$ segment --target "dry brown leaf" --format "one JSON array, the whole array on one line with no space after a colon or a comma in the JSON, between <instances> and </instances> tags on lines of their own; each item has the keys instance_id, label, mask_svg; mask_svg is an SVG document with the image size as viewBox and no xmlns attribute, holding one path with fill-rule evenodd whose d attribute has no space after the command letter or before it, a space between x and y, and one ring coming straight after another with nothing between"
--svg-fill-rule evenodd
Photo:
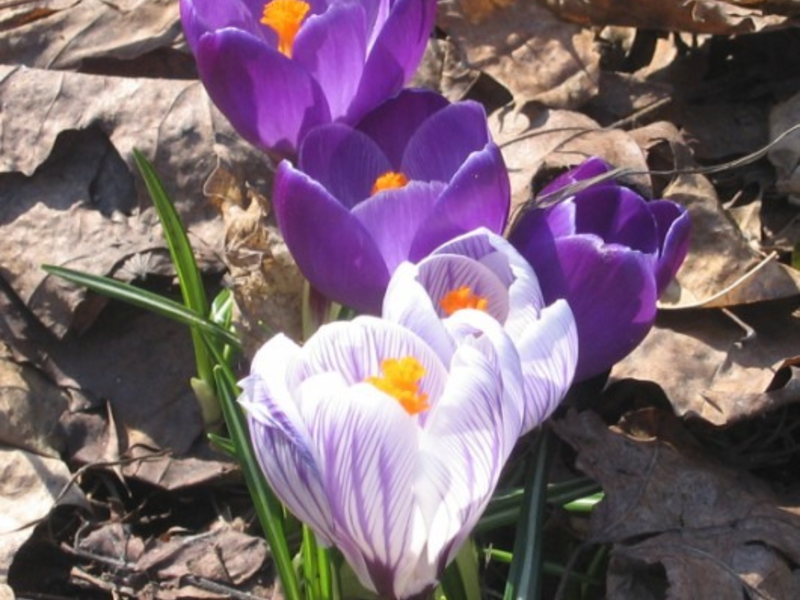
<instances>
[{"instance_id":1,"label":"dry brown leaf","mask_svg":"<svg viewBox=\"0 0 800 600\"><path fill-rule=\"evenodd\" d=\"M509 172L512 200L512 214L525 202L532 197L532 181L539 171L545 169L562 169L576 165L591 156L598 156L615 166L624 166L646 172L647 166L643 153L630 135L623 131L600 129L596 122L583 114L570 111L545 109L537 111L529 107L522 111L500 109L489 116L489 127L495 141L500 147ZM649 189L649 179L641 177L630 178L632 183L646 194Z\"/></svg>"},{"instance_id":2,"label":"dry brown leaf","mask_svg":"<svg viewBox=\"0 0 800 600\"><path fill-rule=\"evenodd\" d=\"M4 343L0 341L0 444L19 448L56 459L65 446L64 439L59 427L59 419L68 406L68 396L32 366L18 363L12 359L10 351Z\"/></svg>"},{"instance_id":3,"label":"dry brown leaf","mask_svg":"<svg viewBox=\"0 0 800 600\"><path fill-rule=\"evenodd\" d=\"M787 22L787 17L771 14L770 2L747 2L748 6L738 6L734 3L723 0L642 0L635 2L622 2L610 0L538 0L562 17L584 25L620 25L640 28L727 35L739 33L747 33L780 26Z\"/></svg>"},{"instance_id":4,"label":"dry brown leaf","mask_svg":"<svg viewBox=\"0 0 800 600\"><path fill-rule=\"evenodd\" d=\"M800 293L800 273L776 261L767 261L765 256L752 249L739 229L720 205L713 186L704 176L687 174L678 176L665 191L664 196L685 206L691 217L692 229L689 253L673 285L662 299L663 308L727 307L796 296Z\"/></svg>"},{"instance_id":5,"label":"dry brown leaf","mask_svg":"<svg viewBox=\"0 0 800 600\"><path fill-rule=\"evenodd\" d=\"M459 58L459 52L451 40L447 39L430 38L423 59L414 76L409 83L409 87L421 87L434 90L440 93L453 103L464 98L481 75L478 71L468 68Z\"/></svg>"},{"instance_id":6,"label":"dry brown leaf","mask_svg":"<svg viewBox=\"0 0 800 600\"><path fill-rule=\"evenodd\" d=\"M597 91L600 57L591 31L559 21L550 11L529 1L495 3L490 0L458 0L439 4L440 11L437 23L461 50L466 63L470 68L485 72L509 90L516 103L536 102L550 107L571 108L579 106L585 102Z\"/></svg>"},{"instance_id":7,"label":"dry brown leaf","mask_svg":"<svg viewBox=\"0 0 800 600\"><path fill-rule=\"evenodd\" d=\"M765 311L765 306L754 306L726 314L716 310L700 310L661 314L652 330L636 350L613 368L611 377L618 380L628 378L655 381L664 389L678 415L696 416L716 425L730 424L800 400L795 380L784 381L780 374L790 367L798 351L797 341L800 337L800 315L779 305Z\"/></svg>"},{"instance_id":8,"label":"dry brown leaf","mask_svg":"<svg viewBox=\"0 0 800 600\"><path fill-rule=\"evenodd\" d=\"M800 198L800 131L795 131L772 147L767 155L777 171L777 180L776 185L779 191ZM785 101L773 107L769 118L770 140L775 140L781 135L800 124L800 91Z\"/></svg>"},{"instance_id":9,"label":"dry brown leaf","mask_svg":"<svg viewBox=\"0 0 800 600\"><path fill-rule=\"evenodd\" d=\"M614 543L608 581L609 598L631 600L649 597L644 590L664 590L664 580L657 576L657 571L643 569L643 565L663 565L669 585L668 595L653 594L673 600L741 597L746 589L762 598L795 598L800 591L795 570L800 558L800 509L784 506L760 481L712 459L685 433L679 423L667 414L648 410L631 416L629 422L609 430L593 412L573 413L553 425L557 433L578 451L577 466L603 486L606 498L592 512L589 537L595 543Z\"/></svg>"},{"instance_id":10,"label":"dry brown leaf","mask_svg":"<svg viewBox=\"0 0 800 600\"><path fill-rule=\"evenodd\" d=\"M168 0L49 0L44 11L30 3L23 3L16 7L3 8L0 14L0 54L5 64L16 64L45 69L74 70L80 68L87 59L110 59L131 60L159 48L176 45L181 33L178 3Z\"/></svg>"},{"instance_id":11,"label":"dry brown leaf","mask_svg":"<svg viewBox=\"0 0 800 600\"><path fill-rule=\"evenodd\" d=\"M165 245L153 210L138 176L133 176L131 152L135 146L153 161L189 230L191 242L206 270L220 270L222 226L215 209L201 196L202 184L221 156L236 167L237 175L257 185L264 181L265 157L241 140L212 106L200 83L116 78L0 67L0 127L3 133L0 149L0 235L6 242L0 252L0 273L29 308L54 332L63 336L76 318L75 312L85 293L47 275L39 268L42 263L57 264L96 274L111 274L120 269L120 275L131 280L133 271L156 272L165 267ZM82 329L92 320L99 307L84 305L82 320L73 324Z\"/></svg>"},{"instance_id":12,"label":"dry brown leaf","mask_svg":"<svg viewBox=\"0 0 800 600\"><path fill-rule=\"evenodd\" d=\"M56 505L71 505L88 508L88 505L79 487L70 484L71 476L65 464L58 459L44 457L21 450L0 448L0 583L5 583L9 568L17 551L27 540L40 520L45 518Z\"/></svg>"}]
</instances>

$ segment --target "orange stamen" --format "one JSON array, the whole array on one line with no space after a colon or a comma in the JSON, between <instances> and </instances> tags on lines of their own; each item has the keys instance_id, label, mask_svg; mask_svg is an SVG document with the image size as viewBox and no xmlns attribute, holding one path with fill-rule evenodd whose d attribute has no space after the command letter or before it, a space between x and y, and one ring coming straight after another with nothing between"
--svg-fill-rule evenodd
<instances>
[{"instance_id":1,"label":"orange stamen","mask_svg":"<svg viewBox=\"0 0 800 600\"><path fill-rule=\"evenodd\" d=\"M427 402L428 395L419 391L420 381L425 374L425 369L415 358L409 356L398 359L387 358L381 362L382 377L368 377L365 381L395 398L408 413L413 415L431 408Z\"/></svg>"},{"instance_id":2,"label":"orange stamen","mask_svg":"<svg viewBox=\"0 0 800 600\"><path fill-rule=\"evenodd\" d=\"M471 288L465 285L449 292L438 302L448 317L459 310L469 308L483 311L487 310L488 303L487 299L473 293Z\"/></svg>"},{"instance_id":3,"label":"orange stamen","mask_svg":"<svg viewBox=\"0 0 800 600\"><path fill-rule=\"evenodd\" d=\"M374 195L381 191L392 189L401 188L409 183L409 179L402 172L388 171L376 178L371 191L371 195Z\"/></svg>"},{"instance_id":4,"label":"orange stamen","mask_svg":"<svg viewBox=\"0 0 800 600\"><path fill-rule=\"evenodd\" d=\"M310 9L310 4L301 0L270 0L264 7L261 23L273 29L278 34L278 51L291 58L293 42L300 28L303 21Z\"/></svg>"}]
</instances>

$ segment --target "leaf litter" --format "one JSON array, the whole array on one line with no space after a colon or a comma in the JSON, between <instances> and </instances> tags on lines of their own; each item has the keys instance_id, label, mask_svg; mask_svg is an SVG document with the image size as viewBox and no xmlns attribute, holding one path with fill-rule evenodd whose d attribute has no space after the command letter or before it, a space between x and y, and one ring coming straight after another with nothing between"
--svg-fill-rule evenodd
<instances>
[{"instance_id":1,"label":"leaf litter","mask_svg":"<svg viewBox=\"0 0 800 600\"><path fill-rule=\"evenodd\" d=\"M800 59L796 29L800 8L795 0L742 2L711 0L632 3L458 0L440 3L438 29L415 81L451 98L481 100L510 170L515 211L557 173L593 154L629 171L623 181L648 197L669 197L688 207L694 223L690 255L663 301L659 319L643 345L613 369L607 386L585 387L554 420L553 429L566 443L556 469L587 474L602 485L606 495L586 523L573 519L567 528L584 543L610 547L604 593L613 599L748 597L792 600L800 595L800 482L792 466L800 457L799 277L789 261L800 240L800 131L785 137L764 156L757 152L799 122ZM268 551L258 534L235 465L204 439L199 413L187 383L194 369L188 335L182 327L100 298L45 275L38 265L51 263L132 281L160 292L176 294L173 269L154 213L134 169L131 151L139 147L154 163L186 224L209 288L228 285L235 294L247 356L276 329L301 337L298 306L303 284L272 220L269 201L270 165L238 137L205 96L181 36L176 3L162 0L56 1L0 4L0 335L0 438L3 520L0 536L0 598L51 593L60 597L245 598L272 596ZM733 169L703 170L751 154L754 160Z\"/></svg>"}]
</instances>

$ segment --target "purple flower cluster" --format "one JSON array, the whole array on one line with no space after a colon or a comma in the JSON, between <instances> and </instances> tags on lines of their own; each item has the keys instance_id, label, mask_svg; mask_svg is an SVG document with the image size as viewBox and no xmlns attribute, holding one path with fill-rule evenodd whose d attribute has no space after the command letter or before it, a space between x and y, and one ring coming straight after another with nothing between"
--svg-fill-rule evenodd
<instances>
[{"instance_id":1,"label":"purple flower cluster","mask_svg":"<svg viewBox=\"0 0 800 600\"><path fill-rule=\"evenodd\" d=\"M401 89L415 71L433 26L436 0L180 0L184 28L202 80L213 100L244 138L281 160L277 170L272 201L280 230L302 273L323 296L367 314L350 321L325 325L301 346L279 334L258 351L239 400L248 412L253 445L267 480L290 511L311 527L322 544L337 545L364 586L386 599L409 599L428 595L487 505L515 442L553 413L572 382L605 372L639 343L654 322L657 298L673 277L687 253L689 226L686 210L668 200L650 201L608 179L569 194L569 185L609 172L608 164L593 158L554 181L544 192L566 191L564 201L524 211L504 240L510 201L509 181L501 153L490 137L483 108L474 102L451 103L434 92Z\"/></svg>"}]
</instances>

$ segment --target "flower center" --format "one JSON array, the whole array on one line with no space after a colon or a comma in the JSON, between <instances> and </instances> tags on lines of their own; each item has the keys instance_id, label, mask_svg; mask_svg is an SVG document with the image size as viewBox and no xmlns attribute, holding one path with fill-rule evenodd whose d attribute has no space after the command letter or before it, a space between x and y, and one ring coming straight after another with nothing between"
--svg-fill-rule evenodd
<instances>
[{"instance_id":1,"label":"flower center","mask_svg":"<svg viewBox=\"0 0 800 600\"><path fill-rule=\"evenodd\" d=\"M469 286L465 285L449 292L438 302L448 317L459 310L470 308L484 311L487 310L488 300L483 297L473 293Z\"/></svg>"},{"instance_id":2,"label":"flower center","mask_svg":"<svg viewBox=\"0 0 800 600\"><path fill-rule=\"evenodd\" d=\"M272 0L265 4L261 23L273 29L278 34L278 51L291 59L293 42L303 21L310 9L310 5L306 2L301 0Z\"/></svg>"},{"instance_id":3,"label":"flower center","mask_svg":"<svg viewBox=\"0 0 800 600\"><path fill-rule=\"evenodd\" d=\"M371 196L385 190L390 189L402 188L409 183L409 178L402 173L394 171L387 171L377 178L374 183L371 192Z\"/></svg>"},{"instance_id":4,"label":"flower center","mask_svg":"<svg viewBox=\"0 0 800 600\"><path fill-rule=\"evenodd\" d=\"M365 381L395 398L408 413L413 415L431 408L427 402L428 395L419 391L421 377L425 376L425 368L413 357L408 356L397 359L390 358L381 361L381 370L384 376L368 377Z\"/></svg>"}]
</instances>

